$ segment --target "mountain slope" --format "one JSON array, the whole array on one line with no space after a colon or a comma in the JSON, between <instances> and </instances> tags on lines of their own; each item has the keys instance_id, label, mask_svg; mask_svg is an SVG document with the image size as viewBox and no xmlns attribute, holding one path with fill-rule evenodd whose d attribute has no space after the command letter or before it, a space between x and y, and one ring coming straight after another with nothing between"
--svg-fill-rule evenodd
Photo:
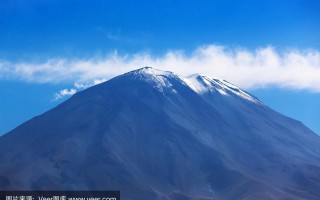
<instances>
[{"instance_id":1,"label":"mountain slope","mask_svg":"<svg viewBox=\"0 0 320 200\"><path fill-rule=\"evenodd\" d=\"M253 96L227 82L199 75L195 75L184 79L170 72L164 72L147 67L121 75L111 80L78 93L57 107L23 124L0 138L0 189L15 189L104 190L121 190L121 199L280 199L316 199L320 194L320 138L299 122L281 115L266 106Z\"/></svg>"}]
</instances>

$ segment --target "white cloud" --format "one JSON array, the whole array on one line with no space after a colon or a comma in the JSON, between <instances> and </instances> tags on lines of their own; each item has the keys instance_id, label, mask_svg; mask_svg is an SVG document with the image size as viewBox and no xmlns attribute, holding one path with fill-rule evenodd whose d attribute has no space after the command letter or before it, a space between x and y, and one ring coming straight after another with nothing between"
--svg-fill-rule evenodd
<instances>
[{"instance_id":1,"label":"white cloud","mask_svg":"<svg viewBox=\"0 0 320 200\"><path fill-rule=\"evenodd\" d=\"M74 88L67 89L63 89L59 91L60 92L54 94L54 99L52 100L56 101L63 98L70 96L76 93L77 92L90 87L101 83L106 81L108 79L97 79L92 81L78 82L74 83Z\"/></svg>"},{"instance_id":2,"label":"white cloud","mask_svg":"<svg viewBox=\"0 0 320 200\"><path fill-rule=\"evenodd\" d=\"M76 93L77 91L74 89L64 89L62 90L61 90L57 93L54 95L54 100L58 100L67 96L70 96Z\"/></svg>"},{"instance_id":3,"label":"white cloud","mask_svg":"<svg viewBox=\"0 0 320 200\"><path fill-rule=\"evenodd\" d=\"M107 79L134 69L146 66L151 66L155 68L172 71L180 75L185 76L194 73L201 73L210 76L224 79L246 89L261 87L275 86L296 89L305 89L311 91L320 92L320 52L317 50L305 50L291 49L284 51L278 51L271 47L260 48L255 50L248 50L240 48L228 48L223 46L211 45L207 45L198 48L189 55L180 50L175 50L169 51L163 55L157 56L144 52L131 55L119 55L116 51L103 58L95 58L84 60L53 59L42 63L16 63L0 61L0 79L17 79L34 82L47 83L47 82L56 83L68 81L76 82L75 89L82 89L94 84L95 80Z\"/></svg>"},{"instance_id":4,"label":"white cloud","mask_svg":"<svg viewBox=\"0 0 320 200\"><path fill-rule=\"evenodd\" d=\"M78 89L85 89L87 88L101 83L107 81L107 79L97 79L95 80L82 82L78 82L74 83L75 88Z\"/></svg>"}]
</instances>

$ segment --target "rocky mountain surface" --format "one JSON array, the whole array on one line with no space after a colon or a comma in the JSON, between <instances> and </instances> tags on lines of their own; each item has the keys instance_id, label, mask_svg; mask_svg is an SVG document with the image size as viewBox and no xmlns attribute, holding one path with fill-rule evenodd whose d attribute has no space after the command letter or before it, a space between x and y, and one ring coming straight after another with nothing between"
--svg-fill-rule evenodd
<instances>
[{"instance_id":1,"label":"rocky mountain surface","mask_svg":"<svg viewBox=\"0 0 320 200\"><path fill-rule=\"evenodd\" d=\"M226 199L320 199L320 138L300 122L282 115L271 109L255 97L226 81L197 74L182 78L172 73L145 67L119 76L101 84L94 86L76 94L55 108L26 122L0 138L0 190L120 190L122 199L201 199L205 200Z\"/></svg>"}]
</instances>

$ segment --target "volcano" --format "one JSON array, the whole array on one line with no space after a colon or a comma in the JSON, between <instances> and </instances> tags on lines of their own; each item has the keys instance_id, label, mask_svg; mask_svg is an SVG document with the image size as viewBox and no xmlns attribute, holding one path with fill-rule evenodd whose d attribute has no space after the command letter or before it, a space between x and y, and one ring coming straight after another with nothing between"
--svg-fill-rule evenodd
<instances>
[{"instance_id":1,"label":"volcano","mask_svg":"<svg viewBox=\"0 0 320 200\"><path fill-rule=\"evenodd\" d=\"M157 70L149 67L145 67L116 77L110 80L77 93L55 108L24 123L0 138L0 190L120 190L121 199L167 199L182 200L195 199L199 200L234 199L320 199L320 137L300 122L282 115L270 108L254 96L227 81L196 74L183 78L171 72Z\"/></svg>"}]
</instances>

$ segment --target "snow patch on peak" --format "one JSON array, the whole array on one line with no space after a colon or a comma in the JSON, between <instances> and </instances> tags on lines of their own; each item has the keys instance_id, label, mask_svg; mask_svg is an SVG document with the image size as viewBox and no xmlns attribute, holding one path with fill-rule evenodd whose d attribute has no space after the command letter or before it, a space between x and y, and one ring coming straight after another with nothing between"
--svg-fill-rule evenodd
<instances>
[{"instance_id":1,"label":"snow patch on peak","mask_svg":"<svg viewBox=\"0 0 320 200\"><path fill-rule=\"evenodd\" d=\"M145 67L128 73L131 74L132 74L135 79L139 79L145 81L156 84L153 86L158 89L160 90L158 91L163 91L165 87L166 88L170 88L173 86L172 85L169 80L171 78L179 78L178 76L173 73L168 71L164 71L156 69L154 69L151 67Z\"/></svg>"},{"instance_id":2,"label":"snow patch on peak","mask_svg":"<svg viewBox=\"0 0 320 200\"><path fill-rule=\"evenodd\" d=\"M183 79L186 84L197 93L201 94L207 92L209 89L208 85L205 82L201 81L201 77L203 77L199 74L195 74L191 75Z\"/></svg>"},{"instance_id":3,"label":"snow patch on peak","mask_svg":"<svg viewBox=\"0 0 320 200\"><path fill-rule=\"evenodd\" d=\"M244 99L252 102L258 104L263 105L263 103L243 90L227 81L220 79L216 79L203 75L198 74L194 74L185 78L184 79L185 83L198 94L202 94L206 93L210 91L213 92L217 92L221 94L222 95L227 96L236 95Z\"/></svg>"},{"instance_id":4,"label":"snow patch on peak","mask_svg":"<svg viewBox=\"0 0 320 200\"><path fill-rule=\"evenodd\" d=\"M164 71L152 68L153 67L148 67L144 67L134 71L137 74L142 74L156 76L170 76L174 75L173 73L168 71Z\"/></svg>"}]
</instances>

